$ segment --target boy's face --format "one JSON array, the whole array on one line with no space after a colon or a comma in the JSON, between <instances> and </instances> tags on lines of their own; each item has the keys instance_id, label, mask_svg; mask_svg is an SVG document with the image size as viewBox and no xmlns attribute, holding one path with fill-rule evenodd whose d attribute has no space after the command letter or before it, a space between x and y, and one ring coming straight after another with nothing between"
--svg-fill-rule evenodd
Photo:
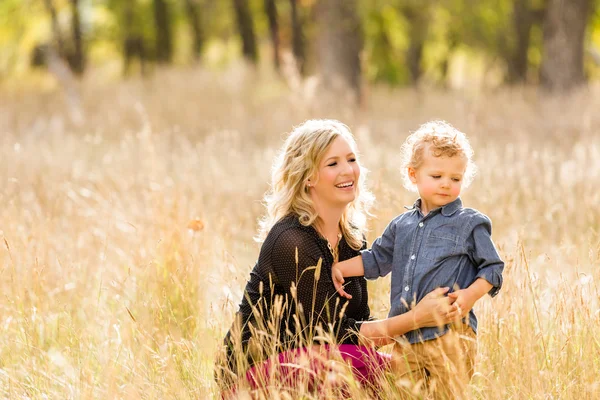
<instances>
[{"instance_id":1,"label":"boy's face","mask_svg":"<svg viewBox=\"0 0 600 400\"><path fill-rule=\"evenodd\" d=\"M424 152L423 162L420 167L416 169L409 167L408 172L410 179L417 187L422 201L428 210L441 207L454 201L460 194L463 177L468 162L462 156L446 157L436 157L432 155L428 148Z\"/></svg>"}]
</instances>

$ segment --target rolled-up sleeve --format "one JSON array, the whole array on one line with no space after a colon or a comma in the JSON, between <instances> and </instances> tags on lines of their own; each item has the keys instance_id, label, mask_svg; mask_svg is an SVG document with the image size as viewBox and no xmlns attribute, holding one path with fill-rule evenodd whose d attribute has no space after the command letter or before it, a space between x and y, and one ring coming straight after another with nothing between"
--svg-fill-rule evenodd
<instances>
[{"instance_id":1,"label":"rolled-up sleeve","mask_svg":"<svg viewBox=\"0 0 600 400\"><path fill-rule=\"evenodd\" d=\"M503 280L502 274L504 267L504 263L500 257L491 237L492 229L490 218L482 214L476 214L468 244L469 250L469 254L478 269L477 278L482 278L489 282L493 287L488 294L493 297L497 294L502 286Z\"/></svg>"},{"instance_id":2,"label":"rolled-up sleeve","mask_svg":"<svg viewBox=\"0 0 600 400\"><path fill-rule=\"evenodd\" d=\"M371 249L361 251L361 255L364 269L364 275L366 279L376 279L385 276L391 272L392 268L396 228L396 219L393 219L388 225L381 236L374 241Z\"/></svg>"}]
</instances>

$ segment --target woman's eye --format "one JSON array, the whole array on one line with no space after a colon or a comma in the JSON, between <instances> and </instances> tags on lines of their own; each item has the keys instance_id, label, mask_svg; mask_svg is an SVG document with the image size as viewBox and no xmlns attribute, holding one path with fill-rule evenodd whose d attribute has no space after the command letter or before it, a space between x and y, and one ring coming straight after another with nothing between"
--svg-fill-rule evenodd
<instances>
[{"instance_id":1,"label":"woman's eye","mask_svg":"<svg viewBox=\"0 0 600 400\"><path fill-rule=\"evenodd\" d=\"M442 176L438 175L432 175L431 177L435 179L438 179Z\"/></svg>"},{"instance_id":2,"label":"woman's eye","mask_svg":"<svg viewBox=\"0 0 600 400\"><path fill-rule=\"evenodd\" d=\"M356 158L352 158L347 161L351 162L352 162L352 163L357 161Z\"/></svg>"},{"instance_id":3,"label":"woman's eye","mask_svg":"<svg viewBox=\"0 0 600 400\"><path fill-rule=\"evenodd\" d=\"M329 164L327 165L329 166L333 166L337 165L337 162L333 162Z\"/></svg>"}]
</instances>

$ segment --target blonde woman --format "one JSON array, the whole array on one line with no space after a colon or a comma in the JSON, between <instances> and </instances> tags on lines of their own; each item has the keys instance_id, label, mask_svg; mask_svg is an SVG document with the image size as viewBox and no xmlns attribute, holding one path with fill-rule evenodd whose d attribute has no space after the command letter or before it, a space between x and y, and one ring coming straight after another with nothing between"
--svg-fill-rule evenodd
<instances>
[{"instance_id":1,"label":"blonde woman","mask_svg":"<svg viewBox=\"0 0 600 400\"><path fill-rule=\"evenodd\" d=\"M338 294L331 278L332 264L358 256L365 247L364 232L366 215L371 196L365 187L355 141L347 126L335 120L309 120L298 126L291 132L274 164L271 189L265 198L267 212L260 225L259 238L263 241L258 260L250 275L234 324L224 340L228 362L218 367L218 382L223 388L244 377L252 388L263 387L276 379L278 385L295 384L300 370L306 372L307 368L293 368L300 358L315 353L326 358L334 354L350 363L357 380L374 384L379 373L389 367L389 357L376 351L374 347L392 343L392 338L421 327L439 326L454 319L458 314L445 295L447 288L434 290L412 309L404 314L377 321L371 320L366 283L363 277L345 279L345 292L352 296L349 300ZM311 358L308 376L317 376L326 363Z\"/></svg>"}]
</instances>

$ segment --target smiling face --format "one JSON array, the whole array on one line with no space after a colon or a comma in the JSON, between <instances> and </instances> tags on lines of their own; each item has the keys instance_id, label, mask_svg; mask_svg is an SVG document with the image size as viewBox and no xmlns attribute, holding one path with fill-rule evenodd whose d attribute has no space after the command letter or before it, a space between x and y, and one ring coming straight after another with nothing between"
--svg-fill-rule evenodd
<instances>
[{"instance_id":1,"label":"smiling face","mask_svg":"<svg viewBox=\"0 0 600 400\"><path fill-rule=\"evenodd\" d=\"M423 162L418 168L408 167L408 174L412 183L416 184L422 203L422 210L424 214L436 208L441 207L452 202L460 195L463 178L467 164L466 159L459 155L451 157L435 157L427 148L423 155Z\"/></svg>"},{"instance_id":2,"label":"smiling face","mask_svg":"<svg viewBox=\"0 0 600 400\"><path fill-rule=\"evenodd\" d=\"M358 182L360 175L360 168L354 150L348 141L342 136L337 136L326 150L324 155L319 164L316 176L309 180L310 188L309 192L312 199L315 204L321 207L333 207L337 208L344 207L356 199Z\"/></svg>"}]
</instances>

